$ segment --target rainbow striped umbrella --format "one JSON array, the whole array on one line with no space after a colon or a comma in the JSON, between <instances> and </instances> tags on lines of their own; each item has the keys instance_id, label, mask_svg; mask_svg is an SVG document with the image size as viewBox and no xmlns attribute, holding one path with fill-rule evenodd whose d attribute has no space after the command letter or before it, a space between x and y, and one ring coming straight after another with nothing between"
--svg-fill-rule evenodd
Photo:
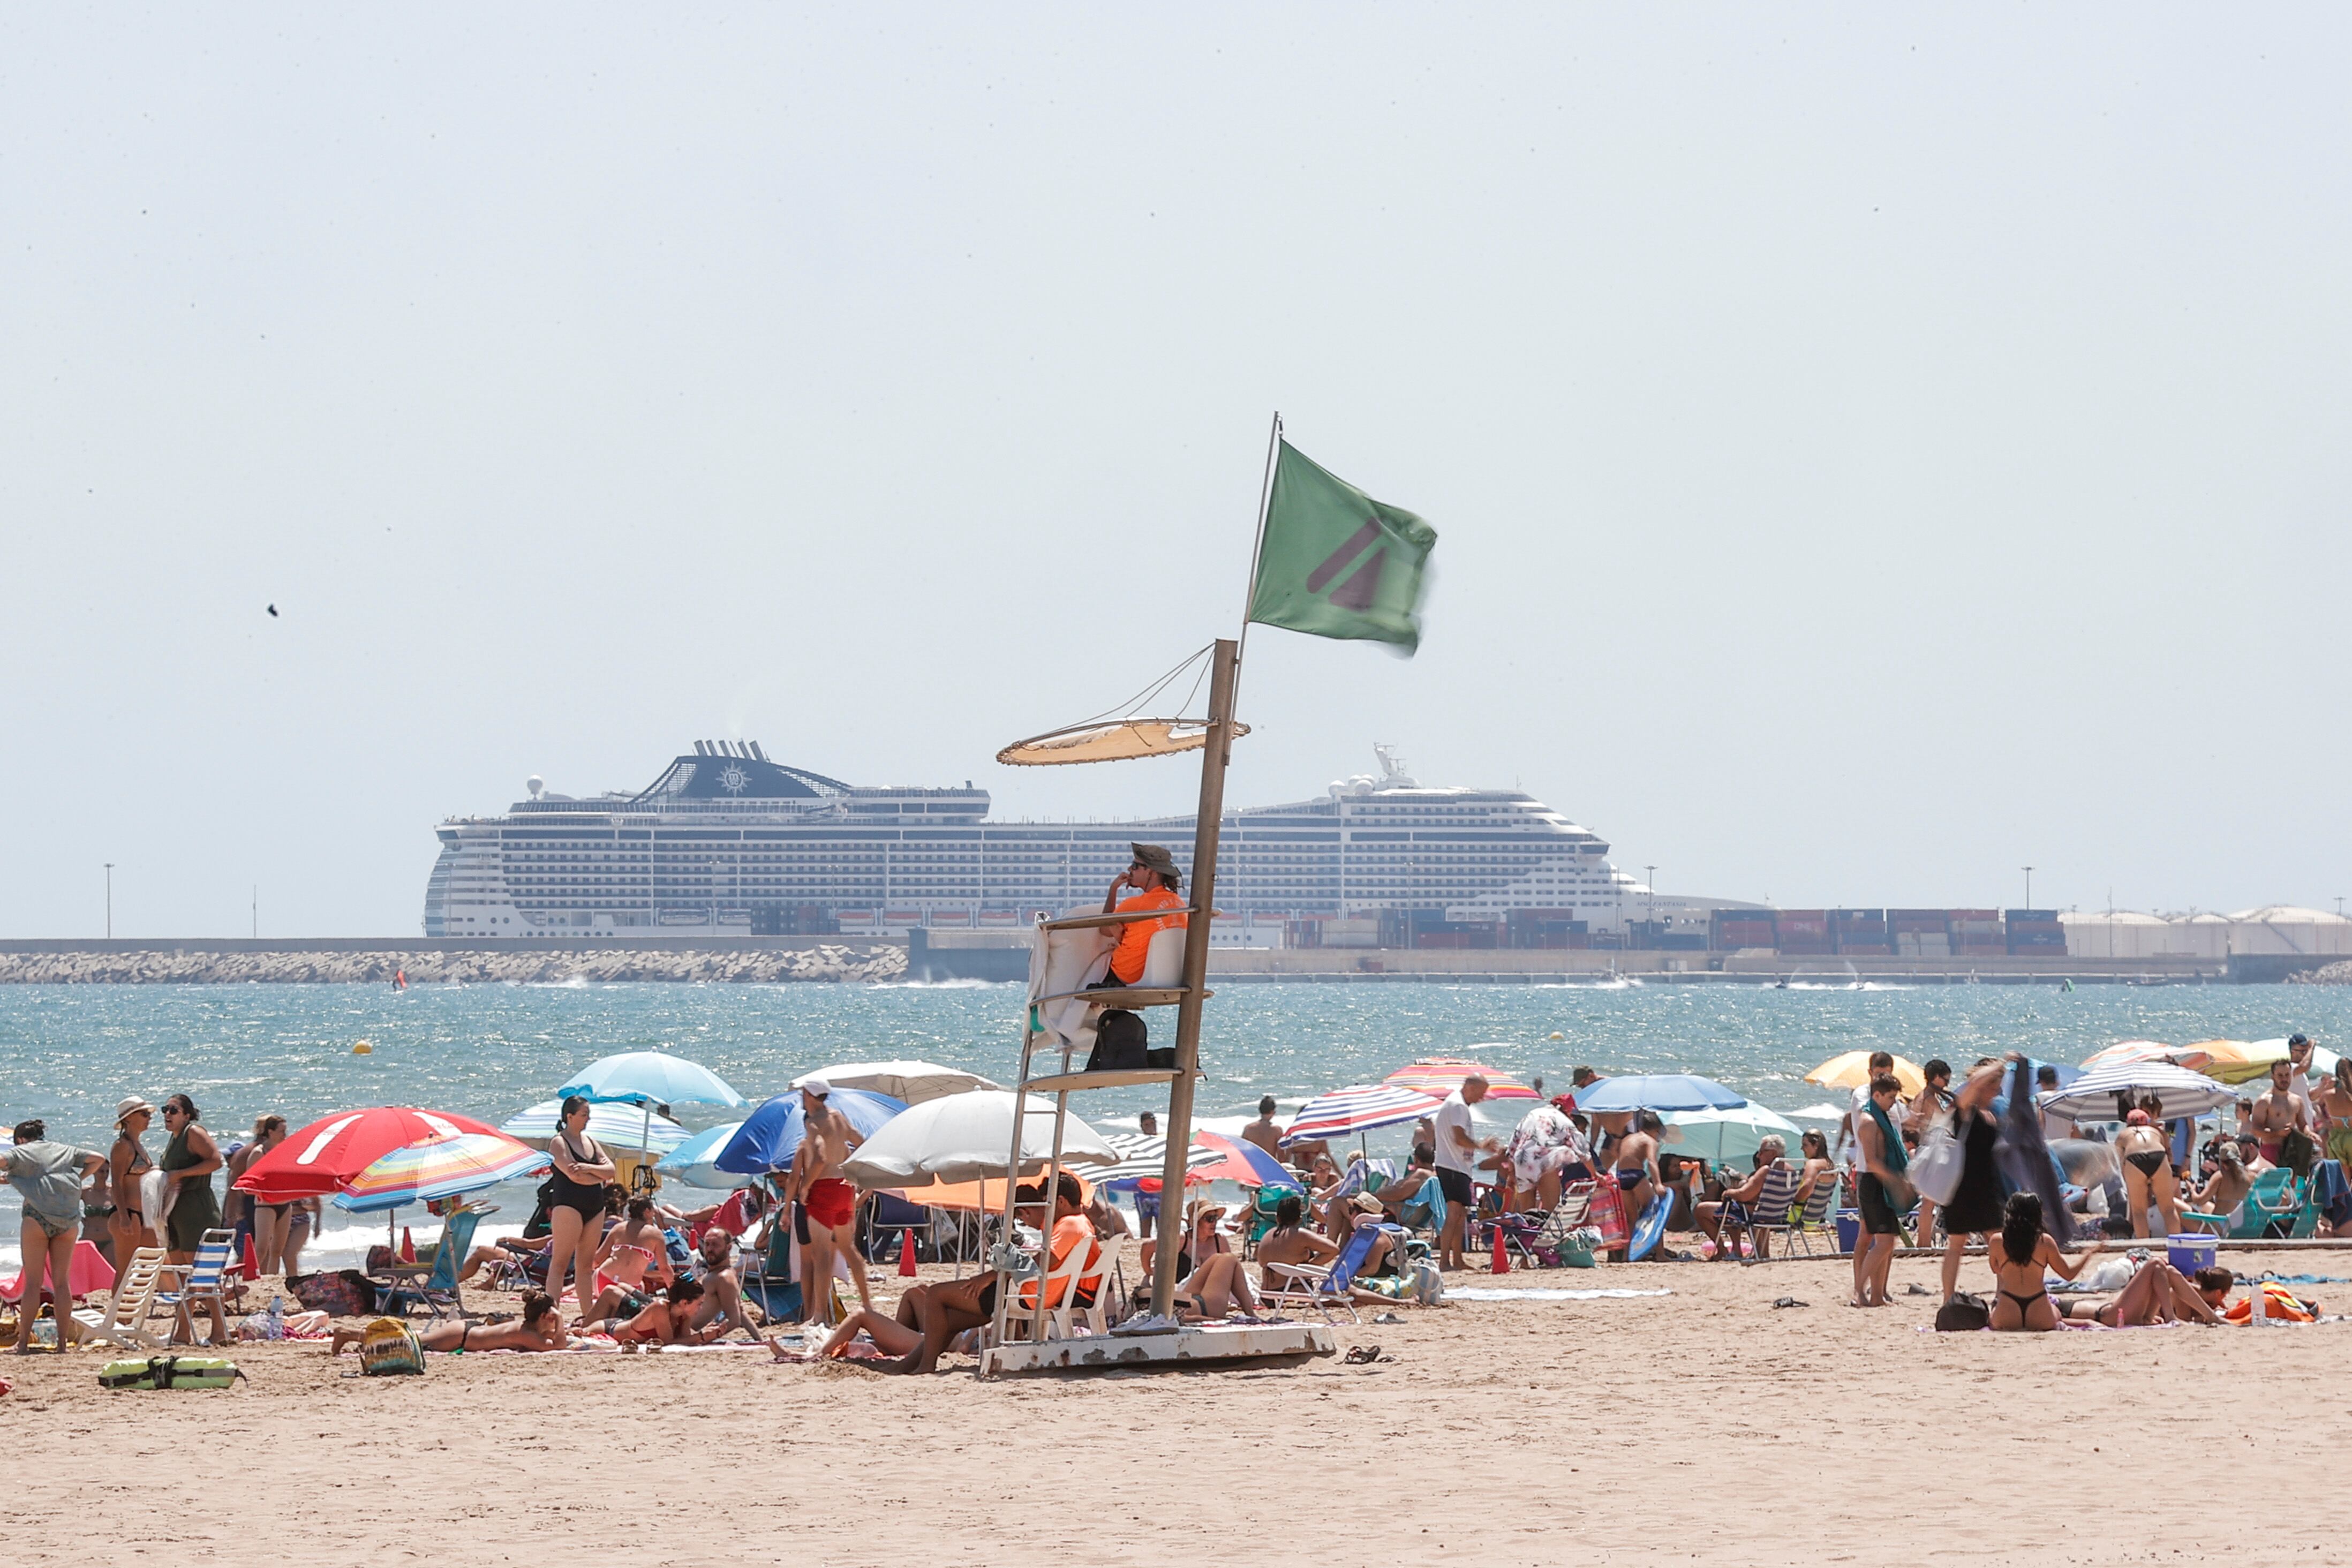
<instances>
[{"instance_id":1,"label":"rainbow striped umbrella","mask_svg":"<svg viewBox=\"0 0 2352 1568\"><path fill-rule=\"evenodd\" d=\"M1283 1144L1360 1134L1371 1130L1433 1116L1441 1108L1441 1100L1410 1089L1384 1084L1350 1086L1328 1091L1307 1101L1296 1114L1279 1141Z\"/></svg>"},{"instance_id":2,"label":"rainbow striped umbrella","mask_svg":"<svg viewBox=\"0 0 2352 1568\"><path fill-rule=\"evenodd\" d=\"M1460 1088L1466 1077L1478 1076L1487 1080L1486 1099L1500 1100L1538 1100L1542 1098L1529 1086L1499 1069L1468 1059L1447 1058L1418 1059L1384 1079L1383 1084L1404 1089L1442 1100Z\"/></svg>"},{"instance_id":3,"label":"rainbow striped umbrella","mask_svg":"<svg viewBox=\"0 0 2352 1568\"><path fill-rule=\"evenodd\" d=\"M551 1163L549 1156L499 1133L464 1133L418 1142L391 1151L360 1172L332 1198L336 1206L355 1213L375 1213L411 1204L455 1196L536 1173Z\"/></svg>"}]
</instances>

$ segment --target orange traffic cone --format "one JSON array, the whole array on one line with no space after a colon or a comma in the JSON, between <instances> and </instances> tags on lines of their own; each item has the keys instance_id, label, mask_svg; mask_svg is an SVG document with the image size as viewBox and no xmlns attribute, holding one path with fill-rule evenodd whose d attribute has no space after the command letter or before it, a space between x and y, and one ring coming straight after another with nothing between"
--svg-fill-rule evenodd
<instances>
[{"instance_id":1,"label":"orange traffic cone","mask_svg":"<svg viewBox=\"0 0 2352 1568\"><path fill-rule=\"evenodd\" d=\"M901 1278L915 1278L918 1274L914 1232L910 1227L904 1230L898 1272Z\"/></svg>"},{"instance_id":2,"label":"orange traffic cone","mask_svg":"<svg viewBox=\"0 0 2352 1568\"><path fill-rule=\"evenodd\" d=\"M257 1279L259 1273L256 1250L252 1233L248 1231L244 1237L242 1262L243 1274L247 1280Z\"/></svg>"},{"instance_id":3,"label":"orange traffic cone","mask_svg":"<svg viewBox=\"0 0 2352 1568\"><path fill-rule=\"evenodd\" d=\"M1503 1226L1498 1223L1492 1227L1493 1241L1491 1272L1496 1275L1507 1274L1511 1270L1506 1246Z\"/></svg>"},{"instance_id":4,"label":"orange traffic cone","mask_svg":"<svg viewBox=\"0 0 2352 1568\"><path fill-rule=\"evenodd\" d=\"M403 1226L400 1254L403 1262L415 1262L415 1256L409 1226Z\"/></svg>"}]
</instances>

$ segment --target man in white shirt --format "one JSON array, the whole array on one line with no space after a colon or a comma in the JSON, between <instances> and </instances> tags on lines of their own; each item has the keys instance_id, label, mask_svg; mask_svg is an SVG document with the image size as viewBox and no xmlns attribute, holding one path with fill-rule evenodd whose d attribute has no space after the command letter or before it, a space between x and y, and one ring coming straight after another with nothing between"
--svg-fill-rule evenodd
<instances>
[{"instance_id":1,"label":"man in white shirt","mask_svg":"<svg viewBox=\"0 0 2352 1568\"><path fill-rule=\"evenodd\" d=\"M1895 1060L1891 1053L1878 1050L1869 1057L1868 1077L1852 1091L1849 1112L1842 1124L1838 1148L1832 1157L1842 1160L1851 1150L1855 1164L1860 1165L1861 1122L1868 1119L1872 1097L1871 1081L1880 1075L1894 1073ZM1908 1102L1898 1098L1895 1112L1900 1118L1908 1114Z\"/></svg>"},{"instance_id":2,"label":"man in white shirt","mask_svg":"<svg viewBox=\"0 0 2352 1568\"><path fill-rule=\"evenodd\" d=\"M1480 1142L1473 1132L1470 1107L1484 1100L1490 1085L1482 1076L1466 1077L1458 1089L1448 1096L1433 1120L1435 1137L1435 1173L1447 1204L1447 1215L1439 1240L1440 1269L1466 1268L1463 1247L1475 1192L1472 1172L1480 1154L1499 1152L1500 1142L1492 1138Z\"/></svg>"}]
</instances>

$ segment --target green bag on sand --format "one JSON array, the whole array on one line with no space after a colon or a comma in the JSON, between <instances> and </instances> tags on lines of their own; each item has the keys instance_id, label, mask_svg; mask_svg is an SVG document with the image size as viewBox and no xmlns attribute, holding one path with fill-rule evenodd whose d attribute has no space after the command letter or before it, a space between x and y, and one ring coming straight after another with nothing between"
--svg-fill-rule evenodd
<instances>
[{"instance_id":1,"label":"green bag on sand","mask_svg":"<svg viewBox=\"0 0 2352 1568\"><path fill-rule=\"evenodd\" d=\"M231 1361L213 1357L171 1356L109 1363L98 1376L101 1386L110 1389L225 1389L244 1375Z\"/></svg>"},{"instance_id":2,"label":"green bag on sand","mask_svg":"<svg viewBox=\"0 0 2352 1568\"><path fill-rule=\"evenodd\" d=\"M362 1373L366 1375L422 1374L425 1370L423 1348L416 1335L401 1320L383 1318L371 1322L365 1330L359 1352Z\"/></svg>"}]
</instances>

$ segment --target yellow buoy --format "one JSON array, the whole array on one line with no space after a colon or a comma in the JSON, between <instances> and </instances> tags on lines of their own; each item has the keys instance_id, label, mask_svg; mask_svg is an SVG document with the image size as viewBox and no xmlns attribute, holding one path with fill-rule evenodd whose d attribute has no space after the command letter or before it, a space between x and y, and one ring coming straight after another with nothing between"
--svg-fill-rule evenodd
<instances>
[{"instance_id":1,"label":"yellow buoy","mask_svg":"<svg viewBox=\"0 0 2352 1568\"><path fill-rule=\"evenodd\" d=\"M352 1054L358 1055L368 1055L373 1053L372 1044L363 1040L355 1044L352 1048Z\"/></svg>"},{"instance_id":2,"label":"yellow buoy","mask_svg":"<svg viewBox=\"0 0 2352 1568\"><path fill-rule=\"evenodd\" d=\"M1559 1041L1564 1040L1564 1033L1556 1030L1550 1033L1549 1038L1552 1041Z\"/></svg>"}]
</instances>

